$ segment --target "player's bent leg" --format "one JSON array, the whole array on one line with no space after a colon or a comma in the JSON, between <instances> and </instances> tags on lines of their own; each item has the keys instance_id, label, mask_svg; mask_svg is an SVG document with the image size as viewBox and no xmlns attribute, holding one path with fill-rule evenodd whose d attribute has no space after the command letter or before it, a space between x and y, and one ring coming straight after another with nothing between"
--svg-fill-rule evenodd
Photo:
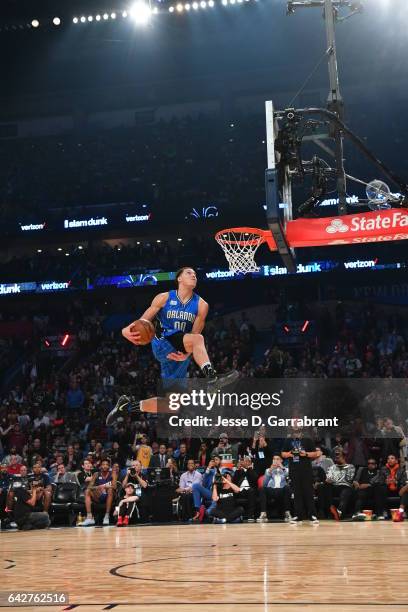
<instances>
[{"instance_id":1,"label":"player's bent leg","mask_svg":"<svg viewBox=\"0 0 408 612\"><path fill-rule=\"evenodd\" d=\"M187 353L192 353L194 360L201 370L203 374L215 388L219 389L234 382L238 378L238 374L235 370L227 373L223 376L219 377L210 361L207 350L205 345L204 338L201 334L185 334L183 337L183 343Z\"/></svg>"},{"instance_id":2,"label":"player's bent leg","mask_svg":"<svg viewBox=\"0 0 408 612\"><path fill-rule=\"evenodd\" d=\"M201 369L205 364L210 362L207 350L205 345L204 338L201 334L184 334L183 338L183 342L186 352L192 354L195 362Z\"/></svg>"}]
</instances>

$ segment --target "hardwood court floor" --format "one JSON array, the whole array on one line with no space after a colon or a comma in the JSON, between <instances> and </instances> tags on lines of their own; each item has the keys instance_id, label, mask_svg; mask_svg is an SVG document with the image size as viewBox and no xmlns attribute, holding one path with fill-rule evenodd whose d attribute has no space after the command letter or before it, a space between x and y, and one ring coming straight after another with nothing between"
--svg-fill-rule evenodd
<instances>
[{"instance_id":1,"label":"hardwood court floor","mask_svg":"<svg viewBox=\"0 0 408 612\"><path fill-rule=\"evenodd\" d=\"M40 532L1 532L0 537L1 590L67 591L70 598L70 606L25 608L18 610L61 610L76 609L80 612L113 609L117 612L165 612L170 609L179 612L251 612L256 611L297 612L302 609L334 612L408 610L408 523L346 523L322 522L320 526L273 524L156 526L127 528L65 528Z\"/></svg>"}]
</instances>

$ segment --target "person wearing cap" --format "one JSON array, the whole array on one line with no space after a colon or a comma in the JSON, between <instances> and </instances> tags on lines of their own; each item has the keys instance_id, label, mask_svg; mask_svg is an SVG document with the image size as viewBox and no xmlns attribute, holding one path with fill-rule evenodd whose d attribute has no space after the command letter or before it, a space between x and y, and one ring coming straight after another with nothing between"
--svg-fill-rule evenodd
<instances>
[{"instance_id":1,"label":"person wearing cap","mask_svg":"<svg viewBox=\"0 0 408 612\"><path fill-rule=\"evenodd\" d=\"M137 507L137 502L139 499L139 497L135 495L135 487L133 483L128 482L125 488L125 495L123 499L119 502L117 510L118 516L117 527L128 526L131 519L135 512L138 517L139 515Z\"/></svg>"},{"instance_id":2,"label":"person wearing cap","mask_svg":"<svg viewBox=\"0 0 408 612\"><path fill-rule=\"evenodd\" d=\"M227 433L221 433L219 437L219 441L217 447L214 448L211 454L213 458L215 455L219 455L228 454L232 453L232 448L229 442Z\"/></svg>"}]
</instances>

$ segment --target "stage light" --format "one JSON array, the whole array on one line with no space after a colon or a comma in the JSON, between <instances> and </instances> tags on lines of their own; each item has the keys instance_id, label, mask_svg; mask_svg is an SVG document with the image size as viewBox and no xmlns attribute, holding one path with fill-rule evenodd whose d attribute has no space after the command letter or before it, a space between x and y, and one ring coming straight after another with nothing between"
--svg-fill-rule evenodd
<instances>
[{"instance_id":1,"label":"stage light","mask_svg":"<svg viewBox=\"0 0 408 612\"><path fill-rule=\"evenodd\" d=\"M85 16L81 16L80 21L82 22L80 23L84 23L86 22L86 18Z\"/></svg>"},{"instance_id":2,"label":"stage light","mask_svg":"<svg viewBox=\"0 0 408 612\"><path fill-rule=\"evenodd\" d=\"M106 20L110 19L109 18L109 15L106 13L103 14L103 19Z\"/></svg>"},{"instance_id":3,"label":"stage light","mask_svg":"<svg viewBox=\"0 0 408 612\"><path fill-rule=\"evenodd\" d=\"M174 12L174 7L172 6L169 7L169 12L172 13Z\"/></svg>"},{"instance_id":4,"label":"stage light","mask_svg":"<svg viewBox=\"0 0 408 612\"><path fill-rule=\"evenodd\" d=\"M157 12L159 12L157 7L154 7L153 11L152 11L155 15L159 13Z\"/></svg>"},{"instance_id":5,"label":"stage light","mask_svg":"<svg viewBox=\"0 0 408 612\"><path fill-rule=\"evenodd\" d=\"M182 4L178 3L180 4L177 4L176 9L178 12L182 12L184 8Z\"/></svg>"},{"instance_id":6,"label":"stage light","mask_svg":"<svg viewBox=\"0 0 408 612\"><path fill-rule=\"evenodd\" d=\"M228 0L222 0L222 4L223 6L227 6L228 4Z\"/></svg>"},{"instance_id":7,"label":"stage light","mask_svg":"<svg viewBox=\"0 0 408 612\"><path fill-rule=\"evenodd\" d=\"M132 7L130 11L130 15L134 22L138 25L146 25L149 21L151 17L151 10L148 4L142 1L137 1Z\"/></svg>"},{"instance_id":8,"label":"stage light","mask_svg":"<svg viewBox=\"0 0 408 612\"><path fill-rule=\"evenodd\" d=\"M208 5L208 6L212 8L216 5L215 4L213 0L209 0Z\"/></svg>"},{"instance_id":9,"label":"stage light","mask_svg":"<svg viewBox=\"0 0 408 612\"><path fill-rule=\"evenodd\" d=\"M93 20L93 16L91 15L89 16L88 17L88 22L92 22Z\"/></svg>"},{"instance_id":10,"label":"stage light","mask_svg":"<svg viewBox=\"0 0 408 612\"><path fill-rule=\"evenodd\" d=\"M193 2L192 6L193 10L198 10L199 6L197 2Z\"/></svg>"},{"instance_id":11,"label":"stage light","mask_svg":"<svg viewBox=\"0 0 408 612\"><path fill-rule=\"evenodd\" d=\"M79 250L82 250L83 248L82 244L81 246L80 244L78 247Z\"/></svg>"},{"instance_id":12,"label":"stage light","mask_svg":"<svg viewBox=\"0 0 408 612\"><path fill-rule=\"evenodd\" d=\"M207 4L205 0L202 0L200 3L200 7L204 9L205 7L206 9Z\"/></svg>"},{"instance_id":13,"label":"stage light","mask_svg":"<svg viewBox=\"0 0 408 612\"><path fill-rule=\"evenodd\" d=\"M58 17L54 17L53 21L53 25L55 26L59 26L61 23L61 19Z\"/></svg>"},{"instance_id":14,"label":"stage light","mask_svg":"<svg viewBox=\"0 0 408 612\"><path fill-rule=\"evenodd\" d=\"M73 19L73 23L75 24L79 23L77 22L79 21L77 17L74 17Z\"/></svg>"},{"instance_id":15,"label":"stage light","mask_svg":"<svg viewBox=\"0 0 408 612\"><path fill-rule=\"evenodd\" d=\"M49 348L51 345L51 344L47 338L44 339L44 345L47 347L45 348Z\"/></svg>"},{"instance_id":16,"label":"stage light","mask_svg":"<svg viewBox=\"0 0 408 612\"><path fill-rule=\"evenodd\" d=\"M38 28L40 24L38 20L37 19L33 19L31 23L31 26L34 28Z\"/></svg>"},{"instance_id":17,"label":"stage light","mask_svg":"<svg viewBox=\"0 0 408 612\"><path fill-rule=\"evenodd\" d=\"M42 249L37 249L37 253L42 253Z\"/></svg>"},{"instance_id":18,"label":"stage light","mask_svg":"<svg viewBox=\"0 0 408 612\"><path fill-rule=\"evenodd\" d=\"M123 11L122 13L122 17L125 18L129 17L128 16L128 15L127 11Z\"/></svg>"},{"instance_id":19,"label":"stage light","mask_svg":"<svg viewBox=\"0 0 408 612\"><path fill-rule=\"evenodd\" d=\"M62 347L65 347L68 341L70 336L68 335L70 334L65 334L60 344L61 344Z\"/></svg>"},{"instance_id":20,"label":"stage light","mask_svg":"<svg viewBox=\"0 0 408 612\"><path fill-rule=\"evenodd\" d=\"M59 246L57 250L60 252L62 251L62 248L60 247Z\"/></svg>"},{"instance_id":21,"label":"stage light","mask_svg":"<svg viewBox=\"0 0 408 612\"><path fill-rule=\"evenodd\" d=\"M68 256L71 255L67 252L66 251L65 256Z\"/></svg>"},{"instance_id":22,"label":"stage light","mask_svg":"<svg viewBox=\"0 0 408 612\"><path fill-rule=\"evenodd\" d=\"M180 243L183 239L179 237L178 239L177 237L177 239Z\"/></svg>"},{"instance_id":23,"label":"stage light","mask_svg":"<svg viewBox=\"0 0 408 612\"><path fill-rule=\"evenodd\" d=\"M190 11L191 6L190 5L188 2L184 7L186 11Z\"/></svg>"},{"instance_id":24,"label":"stage light","mask_svg":"<svg viewBox=\"0 0 408 612\"><path fill-rule=\"evenodd\" d=\"M96 15L95 19L98 23L101 19L101 15L97 14L99 15Z\"/></svg>"},{"instance_id":25,"label":"stage light","mask_svg":"<svg viewBox=\"0 0 408 612\"><path fill-rule=\"evenodd\" d=\"M114 12L112 12L110 16L112 20L115 20L116 18L116 13Z\"/></svg>"}]
</instances>

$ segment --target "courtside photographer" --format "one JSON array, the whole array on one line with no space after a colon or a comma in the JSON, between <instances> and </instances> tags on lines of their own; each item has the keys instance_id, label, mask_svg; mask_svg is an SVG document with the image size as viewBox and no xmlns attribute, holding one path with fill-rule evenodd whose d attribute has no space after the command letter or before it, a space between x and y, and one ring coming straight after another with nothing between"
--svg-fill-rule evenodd
<instances>
[{"instance_id":1,"label":"courtside photographer","mask_svg":"<svg viewBox=\"0 0 408 612\"><path fill-rule=\"evenodd\" d=\"M223 475L219 473L216 473L212 487L212 500L216 504L209 509L209 515L214 518L214 523L241 522L244 513L244 509L237 501L234 494L240 494L240 488L232 482L232 476L230 471L225 471Z\"/></svg>"},{"instance_id":2,"label":"courtside photographer","mask_svg":"<svg viewBox=\"0 0 408 612\"><path fill-rule=\"evenodd\" d=\"M42 488L37 481L29 481L31 482L13 483L12 487L13 493L13 511L14 519L19 530L23 530L44 529L50 527L50 519L47 511L38 511L35 509L39 500L40 492Z\"/></svg>"}]
</instances>

